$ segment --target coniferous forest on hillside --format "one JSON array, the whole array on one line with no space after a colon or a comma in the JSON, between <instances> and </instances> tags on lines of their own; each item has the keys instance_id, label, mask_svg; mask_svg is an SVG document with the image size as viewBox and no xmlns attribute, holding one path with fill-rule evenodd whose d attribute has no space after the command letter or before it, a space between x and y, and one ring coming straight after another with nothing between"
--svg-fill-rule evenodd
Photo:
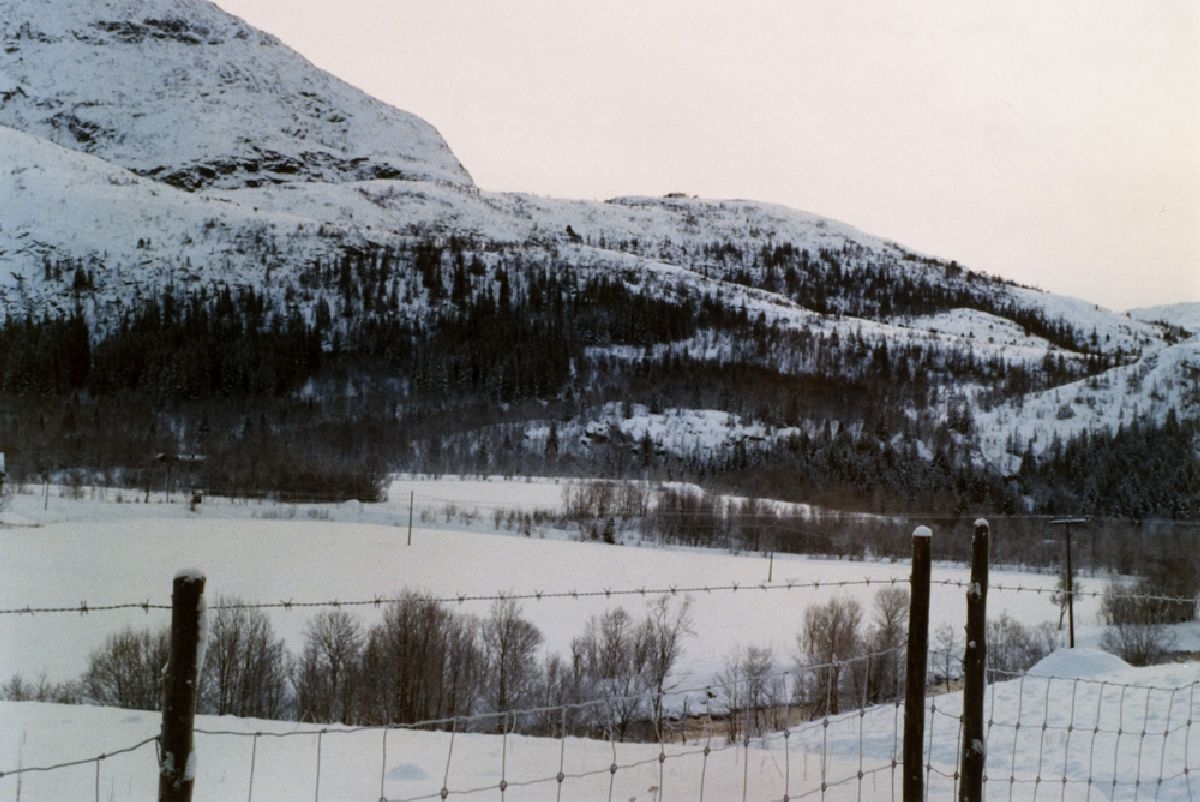
<instances>
[{"instance_id":1,"label":"coniferous forest on hillside","mask_svg":"<svg viewBox=\"0 0 1200 802\"><path fill-rule=\"evenodd\" d=\"M744 495L803 501L838 509L897 512L1068 512L1130 519L1189 517L1200 507L1200 431L1172 414L1163 426L1145 422L1054 444L1038 458L1015 442L1021 470L1010 476L976 464L966 444L976 408L1099 373L1122 359L1091 347L1085 334L1026 310L999 309L992 295L972 290L972 279L951 285L843 267L838 254L779 247L748 254L729 243L711 245L705 258L745 266L729 273L733 281L781 293L818 311L863 315L924 314L965 306L1018 319L1027 330L1086 356L1073 361L1048 356L1037 366L850 332L782 329L711 294L668 297L609 274L528 258L527 252L482 255L463 243L420 242L408 248L347 249L339 259L307 264L282 298L251 287L169 288L126 311L119 322L97 330L82 311L94 278L77 265L46 263L46 276L72 285L76 312L6 320L0 331L1 438L11 446L9 473L19 481L65 472L117 485L204 487L218 492L316 498L376 498L388 471L519 475L537 473L691 481ZM726 450L677 453L626 436L617 428L588 437L583 448L556 435L606 403L622 410L714 409L789 431L786 437L735 443ZM957 389L966 381L988 388L969 403ZM693 352L697 341L720 344L720 359ZM531 435L530 421L548 421L549 436ZM429 314L413 315L413 299L428 302Z\"/></svg>"}]
</instances>

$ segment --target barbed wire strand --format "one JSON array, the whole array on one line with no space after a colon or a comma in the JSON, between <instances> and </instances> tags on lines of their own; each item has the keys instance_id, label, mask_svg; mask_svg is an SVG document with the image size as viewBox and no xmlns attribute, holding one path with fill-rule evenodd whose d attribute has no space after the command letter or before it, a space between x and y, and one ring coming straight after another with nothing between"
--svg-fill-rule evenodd
<instances>
[{"instance_id":1,"label":"barbed wire strand","mask_svg":"<svg viewBox=\"0 0 1200 802\"><path fill-rule=\"evenodd\" d=\"M1143 601L1170 604L1197 604L1197 597L1173 596L1158 594L1118 593L1110 593L1105 590L1096 590L1088 591L1075 589L1072 595L1076 598L1106 598L1122 601ZM1042 587L1022 584L1012 585L999 584L988 584L988 591L1026 593L1053 595L1061 590L1056 587ZM971 583L958 579L947 578L931 580L931 585L949 587L968 588Z\"/></svg>"},{"instance_id":2,"label":"barbed wire strand","mask_svg":"<svg viewBox=\"0 0 1200 802\"><path fill-rule=\"evenodd\" d=\"M907 577L865 577L861 579L800 582L796 581L699 585L644 586L633 588L610 588L587 590L500 592L488 594L457 594L431 597L430 602L453 604L501 601L531 601L638 596L643 597L724 592L745 592L787 590L815 590L867 586L891 587L910 583ZM368 607L381 608L386 605L401 603L404 598L380 593L368 599L300 601L282 600L269 602L221 601L209 605L210 610L242 610ZM139 609L144 612L172 610L170 604L145 601L95 605L84 600L75 605L41 606L30 605L0 609L0 615L79 614ZM1110 593L1103 591L1075 591L1075 597L1105 598L1121 601L1155 602L1160 604L1197 605L1197 598L1154 594ZM1056 589L1032 586L995 584L989 586L989 592L1053 594ZM950 578L931 581L934 586L969 588L969 582Z\"/></svg>"},{"instance_id":3,"label":"barbed wire strand","mask_svg":"<svg viewBox=\"0 0 1200 802\"><path fill-rule=\"evenodd\" d=\"M489 594L460 594L432 597L428 601L444 604L501 601L530 601L637 596L645 597L722 592L747 592L785 590L815 590L861 586L885 587L908 584L908 577L872 578L866 577L862 579L801 582L792 581L768 583L734 582L724 585L692 585L644 586L633 588L607 588L595 590L500 592ZM379 608L404 601L403 597L380 594L369 599L305 601L283 600L267 602L219 601L208 606L209 610L241 610L370 607ZM85 614L128 609L155 610L172 610L171 605L145 601L92 606L84 601L74 606L65 605L40 607L29 606L0 609L0 615L25 615L66 613Z\"/></svg>"}]
</instances>

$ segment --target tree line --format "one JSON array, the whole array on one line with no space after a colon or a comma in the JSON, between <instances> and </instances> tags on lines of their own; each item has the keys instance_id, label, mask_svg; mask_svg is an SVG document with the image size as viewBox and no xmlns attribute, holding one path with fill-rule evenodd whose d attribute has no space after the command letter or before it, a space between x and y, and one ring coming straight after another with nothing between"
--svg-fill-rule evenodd
<instances>
[{"instance_id":1,"label":"tree line","mask_svg":"<svg viewBox=\"0 0 1200 802\"><path fill-rule=\"evenodd\" d=\"M482 716L462 726L479 731L499 731L506 719L488 714L589 702L573 712L569 725L579 734L610 732L625 740L634 721L662 716L662 699L691 630L690 601L664 598L649 602L641 615L618 607L592 617L565 656L543 652L543 636L512 599L495 601L485 617L457 612L423 594L408 591L386 605L378 622L369 626L344 609L321 611L308 622L300 652L293 654L275 632L269 617L260 609L240 607L237 598L219 598L209 616L208 639L198 695L198 713L362 725L374 725ZM89 656L87 668L79 680L60 684L14 677L2 689L6 699L85 703L150 710L161 709L170 629L125 629L112 634ZM562 717L530 712L507 723L524 731L561 734Z\"/></svg>"},{"instance_id":2,"label":"tree line","mask_svg":"<svg viewBox=\"0 0 1200 802\"><path fill-rule=\"evenodd\" d=\"M186 482L222 492L375 499L389 471L593 474L696 481L712 487L861 510L1016 511L1033 499L1037 511L1101 512L1131 517L1186 516L1196 507L1195 454L1173 447L1179 468L1152 472L1137 486L1119 466L1134 453L1156 457L1148 441L1187 442L1195 424L1142 422L1110 436L1121 448L1105 448L1107 435L1087 435L1036 461L1030 454L1016 480L972 463L973 409L1080 378L1109 364L1090 350L1085 358L1049 354L1036 365L911 341L891 342L850 327L785 329L713 292L690 287L651 292L634 271L595 271L562 263L554 251L423 240L403 246L344 248L339 257L307 262L282 295L258 288L215 285L165 291L128 309L117 321L90 324L82 304L61 316L8 318L0 326L0 431L14 481L79 470L95 481L134 487ZM607 404L633 401L655 412L671 408L720 409L772 428L797 428L793 436L760 444L736 442L720 453L669 453L658 444L613 437L607 445L537 444L526 436L531 422L561 426L586 419ZM823 293L848 293L859 273L899 287L926 279L897 265L872 267L858 250L809 253L785 244L754 253L721 242L687 258L759 273L769 269L786 290L788 268ZM914 288L907 308L915 314L968 300ZM945 268L953 279L945 286L1000 302L985 280ZM1071 490L1080 464L1101 470L1081 474L1107 479L1083 494ZM969 404L958 388L964 381L991 388ZM54 265L49 274L70 277L82 268ZM100 279L91 277L74 290L82 299ZM1079 332L1061 330L1059 339L1089 340ZM1011 443L1018 456L1029 444Z\"/></svg>"},{"instance_id":3,"label":"tree line","mask_svg":"<svg viewBox=\"0 0 1200 802\"><path fill-rule=\"evenodd\" d=\"M485 618L457 612L423 594L408 592L388 604L379 621L370 626L344 609L323 610L309 620L299 653L290 652L262 610L231 606L237 599L220 599L211 619L198 696L198 713L369 726L421 721L442 722L436 728L486 732L512 731L557 737L567 734L623 740L663 740L716 726L732 740L865 706L895 701L903 696L909 600L906 588L886 588L878 591L868 612L855 597L836 595L805 610L795 636L795 651L781 660L768 646L734 643L707 688L680 694L675 671L693 631L689 600L663 597L650 601L640 615L618 606L590 618L565 655L544 652L542 635L513 600L496 601ZM0 690L6 700L93 704L145 710L161 710L170 629L127 628L110 635L91 655L80 679L59 684L13 676ZM1012 673L1026 670L1049 652L1058 640L1048 624L1030 630L1006 615L988 624L991 666ZM963 644L951 627L939 628L930 656L931 682L950 681Z\"/></svg>"}]
</instances>

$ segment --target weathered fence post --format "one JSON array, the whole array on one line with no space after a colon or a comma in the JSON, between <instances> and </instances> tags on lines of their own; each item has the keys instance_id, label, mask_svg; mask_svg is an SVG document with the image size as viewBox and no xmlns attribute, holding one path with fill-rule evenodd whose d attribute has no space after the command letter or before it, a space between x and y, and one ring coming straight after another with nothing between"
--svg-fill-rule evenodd
<instances>
[{"instance_id":1,"label":"weathered fence post","mask_svg":"<svg viewBox=\"0 0 1200 802\"><path fill-rule=\"evenodd\" d=\"M159 802L191 802L195 768L193 734L201 656L201 639L203 635L205 610L203 596L206 579L199 571L185 570L178 573L173 579L171 636L170 653L164 687L164 699L160 745L160 769Z\"/></svg>"},{"instance_id":2,"label":"weathered fence post","mask_svg":"<svg viewBox=\"0 0 1200 802\"><path fill-rule=\"evenodd\" d=\"M972 543L970 584L966 592L967 613L963 670L964 679L961 778L959 789L959 802L983 802L983 780L986 763L986 754L984 740L984 703L986 680L986 606L988 585L989 525L983 518L975 521L975 532Z\"/></svg>"},{"instance_id":3,"label":"weathered fence post","mask_svg":"<svg viewBox=\"0 0 1200 802\"><path fill-rule=\"evenodd\" d=\"M906 676L903 757L903 802L921 802L923 795L924 702L927 678L930 588L931 569L930 546L932 531L927 527L922 526L915 529L912 536L912 570L910 582L910 609Z\"/></svg>"}]
</instances>

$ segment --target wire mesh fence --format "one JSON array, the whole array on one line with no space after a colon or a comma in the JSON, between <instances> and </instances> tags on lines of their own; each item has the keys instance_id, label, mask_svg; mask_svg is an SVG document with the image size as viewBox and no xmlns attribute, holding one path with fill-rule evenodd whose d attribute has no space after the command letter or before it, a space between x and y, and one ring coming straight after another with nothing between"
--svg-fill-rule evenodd
<instances>
[{"instance_id":1,"label":"wire mesh fence","mask_svg":"<svg viewBox=\"0 0 1200 802\"><path fill-rule=\"evenodd\" d=\"M755 680L743 679L735 692L710 687L681 690L661 723L637 741L617 741L611 715L614 699L378 727L319 726L209 718L196 729L198 758L197 800L359 799L393 802L469 798L525 800L820 800L900 799L902 705L898 699L868 706L863 700L837 714L820 712L814 698L832 666L827 664L772 676L787 686L772 706L729 707L729 695L750 699ZM1193 800L1192 776L1200 766L1200 739L1192 737L1200 679L1166 686L988 671L985 798L992 800ZM144 754L158 739L153 737L89 758L21 768L0 774L0 790L8 797L21 784L22 799L144 799L156 781L157 769ZM926 699L924 765L928 799L958 798L962 695L949 692ZM550 716L560 720L557 737L529 735L533 718ZM693 709L689 726L680 721L682 699L701 694L707 703ZM848 675L865 671L864 659L836 664Z\"/></svg>"},{"instance_id":2,"label":"wire mesh fence","mask_svg":"<svg viewBox=\"0 0 1200 802\"><path fill-rule=\"evenodd\" d=\"M455 798L664 800L669 799L896 799L900 792L902 706L897 673L883 702L870 703L872 666L903 666L900 649L846 660L800 667L786 673L726 678L724 682L672 691L656 707L651 693L636 694L642 711L664 710L659 720L646 720L638 738L618 740L616 712L629 697L610 696L576 703L374 727L319 726L207 718L196 730L199 759L197 799L365 799L390 801ZM1166 670L1168 684L1127 683L1100 678L988 670L985 798L1005 800L1132 799L1193 800L1192 775L1200 766L1200 739L1192 737L1200 681L1194 666L1183 664ZM158 742L154 735L94 756L0 772L0 791L26 798L137 799L156 779L158 765L136 755ZM950 692L926 698L924 768L928 799L955 799L958 792L963 711L961 693ZM553 738L538 734L549 719L557 722Z\"/></svg>"}]
</instances>

